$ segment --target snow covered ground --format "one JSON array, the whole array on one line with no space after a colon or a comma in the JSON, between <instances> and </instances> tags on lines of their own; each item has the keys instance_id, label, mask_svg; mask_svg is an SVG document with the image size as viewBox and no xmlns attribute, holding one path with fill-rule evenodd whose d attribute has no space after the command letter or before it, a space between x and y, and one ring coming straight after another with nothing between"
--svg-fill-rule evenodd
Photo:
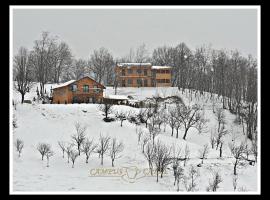
<instances>
[{"instance_id":1,"label":"snow covered ground","mask_svg":"<svg viewBox=\"0 0 270 200\"><path fill-rule=\"evenodd\" d=\"M18 103L16 110L13 111L17 120L18 127L13 132L13 141L18 138L24 140L24 147L20 158L13 146L12 186L14 192L156 192L176 192L176 186L173 185L174 179L172 170L169 168L163 178L156 182L156 177L146 176L144 169L147 170L148 164L142 153L137 141L136 126L124 120L123 127L120 127L120 122L116 121L108 123L104 122L102 114L99 110L97 104L71 104L67 105L47 104L24 104L22 105ZM98 169L112 169L109 156L104 156L104 165L100 166L100 160L97 154L92 154L87 165L85 162L85 156L81 155L75 163L75 168L71 167L71 163L67 163L67 159L62 157L62 153L57 143L59 141L71 141L71 135L75 133L74 122L79 122L87 126L86 132L88 137L93 139L97 142L100 134L112 136L124 142L125 147L121 157L115 161L115 168L118 173L114 176L94 176ZM218 170L221 174L223 180L218 188L217 192L233 192L232 178L233 174L233 159L228 148L227 143L232 140L232 135L226 135L223 158L219 159L219 151L211 149L208 158L199 169L200 175L197 181L198 185L198 192L205 192L208 185L212 170ZM130 95L139 100L143 100L158 94L162 97L174 95L178 95L184 100L185 104L199 103L205 105L205 112L206 116L209 120L208 125L208 131L216 122L212 110L210 101L206 102L204 98L194 98L191 103L186 93L179 92L177 88L118 88L117 95ZM183 149L188 143L191 153L191 158L187 165L186 169L192 164L198 165L201 161L198 157L198 150L202 148L204 144L209 143L209 137L210 131L200 134L195 130L190 130L186 141L181 139L184 130L180 130L179 138L171 137L171 131L168 126L157 138L169 145L175 144ZM258 169L257 164L253 166L247 164L238 167L238 187L246 192L258 192ZM36 149L36 145L40 142L50 143L55 154L50 161L50 167L46 167L46 158L43 162L39 153ZM226 111L226 118L228 126L237 134L237 140L243 140L244 136L241 131L241 127L233 123L235 116ZM32 99L36 94L36 87L33 87L30 92L26 94L25 99ZM135 108L120 105L113 108L115 110L123 109L139 111ZM20 95L14 90L13 95L13 100L20 101ZM114 94L114 88L107 88L105 94ZM180 183L180 194L186 191L184 185ZM48 84L46 87L48 92L52 86ZM145 126L140 126L146 131Z\"/></svg>"}]
</instances>

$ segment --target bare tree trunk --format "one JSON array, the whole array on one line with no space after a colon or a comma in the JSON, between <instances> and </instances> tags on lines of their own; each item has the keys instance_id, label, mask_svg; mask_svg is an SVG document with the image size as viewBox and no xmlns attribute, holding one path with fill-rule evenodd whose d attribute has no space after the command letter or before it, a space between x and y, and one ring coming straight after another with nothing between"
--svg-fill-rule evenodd
<instances>
[{"instance_id":1,"label":"bare tree trunk","mask_svg":"<svg viewBox=\"0 0 270 200\"><path fill-rule=\"evenodd\" d=\"M21 93L21 104L23 104L24 100L24 98L25 94Z\"/></svg>"},{"instance_id":2,"label":"bare tree trunk","mask_svg":"<svg viewBox=\"0 0 270 200\"><path fill-rule=\"evenodd\" d=\"M223 144L221 142L220 147L220 159L222 156L222 148Z\"/></svg>"},{"instance_id":3,"label":"bare tree trunk","mask_svg":"<svg viewBox=\"0 0 270 200\"><path fill-rule=\"evenodd\" d=\"M236 168L237 170L236 166L237 168L237 159L234 164L234 175L237 175Z\"/></svg>"},{"instance_id":4,"label":"bare tree trunk","mask_svg":"<svg viewBox=\"0 0 270 200\"><path fill-rule=\"evenodd\" d=\"M185 129L185 133L184 134L183 139L186 140L186 136L187 136L188 129Z\"/></svg>"}]
</instances>

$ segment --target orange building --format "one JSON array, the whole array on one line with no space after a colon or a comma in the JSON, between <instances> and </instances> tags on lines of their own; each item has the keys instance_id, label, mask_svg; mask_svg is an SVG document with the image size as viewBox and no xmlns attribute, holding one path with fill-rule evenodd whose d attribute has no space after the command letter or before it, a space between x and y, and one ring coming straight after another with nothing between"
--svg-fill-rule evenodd
<instances>
[{"instance_id":1,"label":"orange building","mask_svg":"<svg viewBox=\"0 0 270 200\"><path fill-rule=\"evenodd\" d=\"M153 67L151 63L121 63L117 64L115 69L116 75L116 79L118 83L118 86L123 87L171 87L171 70L172 68L168 66L154 66Z\"/></svg>"},{"instance_id":2,"label":"orange building","mask_svg":"<svg viewBox=\"0 0 270 200\"><path fill-rule=\"evenodd\" d=\"M72 80L57 86L53 88L52 103L57 104L82 103L91 103L102 102L103 98L103 89L105 89L105 87L89 77L85 77L75 81L77 80Z\"/></svg>"}]
</instances>

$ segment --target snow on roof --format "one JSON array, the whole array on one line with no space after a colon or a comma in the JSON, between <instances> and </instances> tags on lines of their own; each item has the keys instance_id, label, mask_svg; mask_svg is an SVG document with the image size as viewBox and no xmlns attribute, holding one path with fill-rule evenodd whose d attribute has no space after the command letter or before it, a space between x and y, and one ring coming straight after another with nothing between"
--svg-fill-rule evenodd
<instances>
[{"instance_id":1,"label":"snow on roof","mask_svg":"<svg viewBox=\"0 0 270 200\"><path fill-rule=\"evenodd\" d=\"M105 95L104 98L112 99L119 100L128 100L128 97L124 95Z\"/></svg>"},{"instance_id":2,"label":"snow on roof","mask_svg":"<svg viewBox=\"0 0 270 200\"><path fill-rule=\"evenodd\" d=\"M152 69L169 69L173 67L167 66L152 66Z\"/></svg>"},{"instance_id":3,"label":"snow on roof","mask_svg":"<svg viewBox=\"0 0 270 200\"><path fill-rule=\"evenodd\" d=\"M54 89L66 86L76 81L77 80L71 80L69 81L68 81L64 83L58 85L53 88Z\"/></svg>"},{"instance_id":4,"label":"snow on roof","mask_svg":"<svg viewBox=\"0 0 270 200\"><path fill-rule=\"evenodd\" d=\"M116 65L120 66L150 66L153 64L149 63L120 63Z\"/></svg>"}]
</instances>

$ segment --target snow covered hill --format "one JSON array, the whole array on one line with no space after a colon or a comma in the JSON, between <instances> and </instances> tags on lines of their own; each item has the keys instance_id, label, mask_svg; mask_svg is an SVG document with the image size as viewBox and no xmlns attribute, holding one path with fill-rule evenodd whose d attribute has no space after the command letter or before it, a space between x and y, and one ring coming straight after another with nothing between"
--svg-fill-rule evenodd
<instances>
[{"instance_id":1,"label":"snow covered hill","mask_svg":"<svg viewBox=\"0 0 270 200\"><path fill-rule=\"evenodd\" d=\"M16 109L13 111L17 120L17 127L13 132L13 141L18 138L24 140L24 147L20 158L13 146L13 188L14 192L132 192L176 192L172 168L170 166L163 178L157 183L155 176L146 176L143 170L148 168L148 163L141 151L141 147L138 143L135 124L125 121L122 128L119 121L107 123L102 120L104 117L99 109L97 104L71 104L67 105L47 104L22 104L18 103ZM125 170L125 173L119 173L114 176L101 177L101 176L94 177L92 173L99 168L106 169L112 169L111 164L110 156L104 156L104 165L100 166L100 160L97 154L91 154L88 165L85 162L85 155L81 155L76 162L74 168L71 167L71 163L67 163L67 159L62 157L62 153L57 143L59 141L71 141L71 135L75 133L74 123L79 122L87 126L87 136L97 142L100 134L107 135L114 137L123 142L125 146L120 158L115 161L115 170ZM159 95L163 97L175 95L180 96L186 105L195 103L204 104L205 114L208 120L208 131L199 135L196 130L190 130L186 140L182 139L183 130L181 128L179 138L171 137L171 131L169 127L162 127L162 134L157 136L159 140L168 145L175 145L184 149L186 144L189 146L191 154L190 159L187 164L187 169L191 164L198 165L201 161L198 157L198 150L202 148L204 144L209 143L210 130L215 126L216 120L212 111L212 104L210 100L206 101L206 97L201 97L189 99L189 94L172 87L173 88L118 88L117 94L122 95L129 95L139 100L143 100L154 95ZM200 175L197 181L197 185L198 192L205 192L208 185L212 170L218 170L221 174L223 180L220 184L219 192L233 192L232 178L233 174L233 159L227 144L234 138L230 134L225 136L225 142L223 158L219 158L219 151L214 149L210 149L210 153L201 168L199 167ZM251 192L257 192L258 175L257 172L257 165L253 166L246 163L238 167L238 189L242 191ZM41 142L50 143L55 154L50 161L50 167L46 167L46 160L42 161L39 153L36 148L37 144ZM245 139L240 126L234 123L235 115L225 111L227 124L229 130L234 132L238 141ZM123 109L138 112L138 109L122 105L115 105L112 109L117 110ZM35 95L36 85L24 98L32 100ZM15 90L13 93L13 99L19 102L21 97ZM105 94L114 94L114 88L107 88ZM186 191L184 185L180 184L180 194ZM144 123L139 126L147 133ZM50 91L51 85L46 85L47 91Z\"/></svg>"}]
</instances>

